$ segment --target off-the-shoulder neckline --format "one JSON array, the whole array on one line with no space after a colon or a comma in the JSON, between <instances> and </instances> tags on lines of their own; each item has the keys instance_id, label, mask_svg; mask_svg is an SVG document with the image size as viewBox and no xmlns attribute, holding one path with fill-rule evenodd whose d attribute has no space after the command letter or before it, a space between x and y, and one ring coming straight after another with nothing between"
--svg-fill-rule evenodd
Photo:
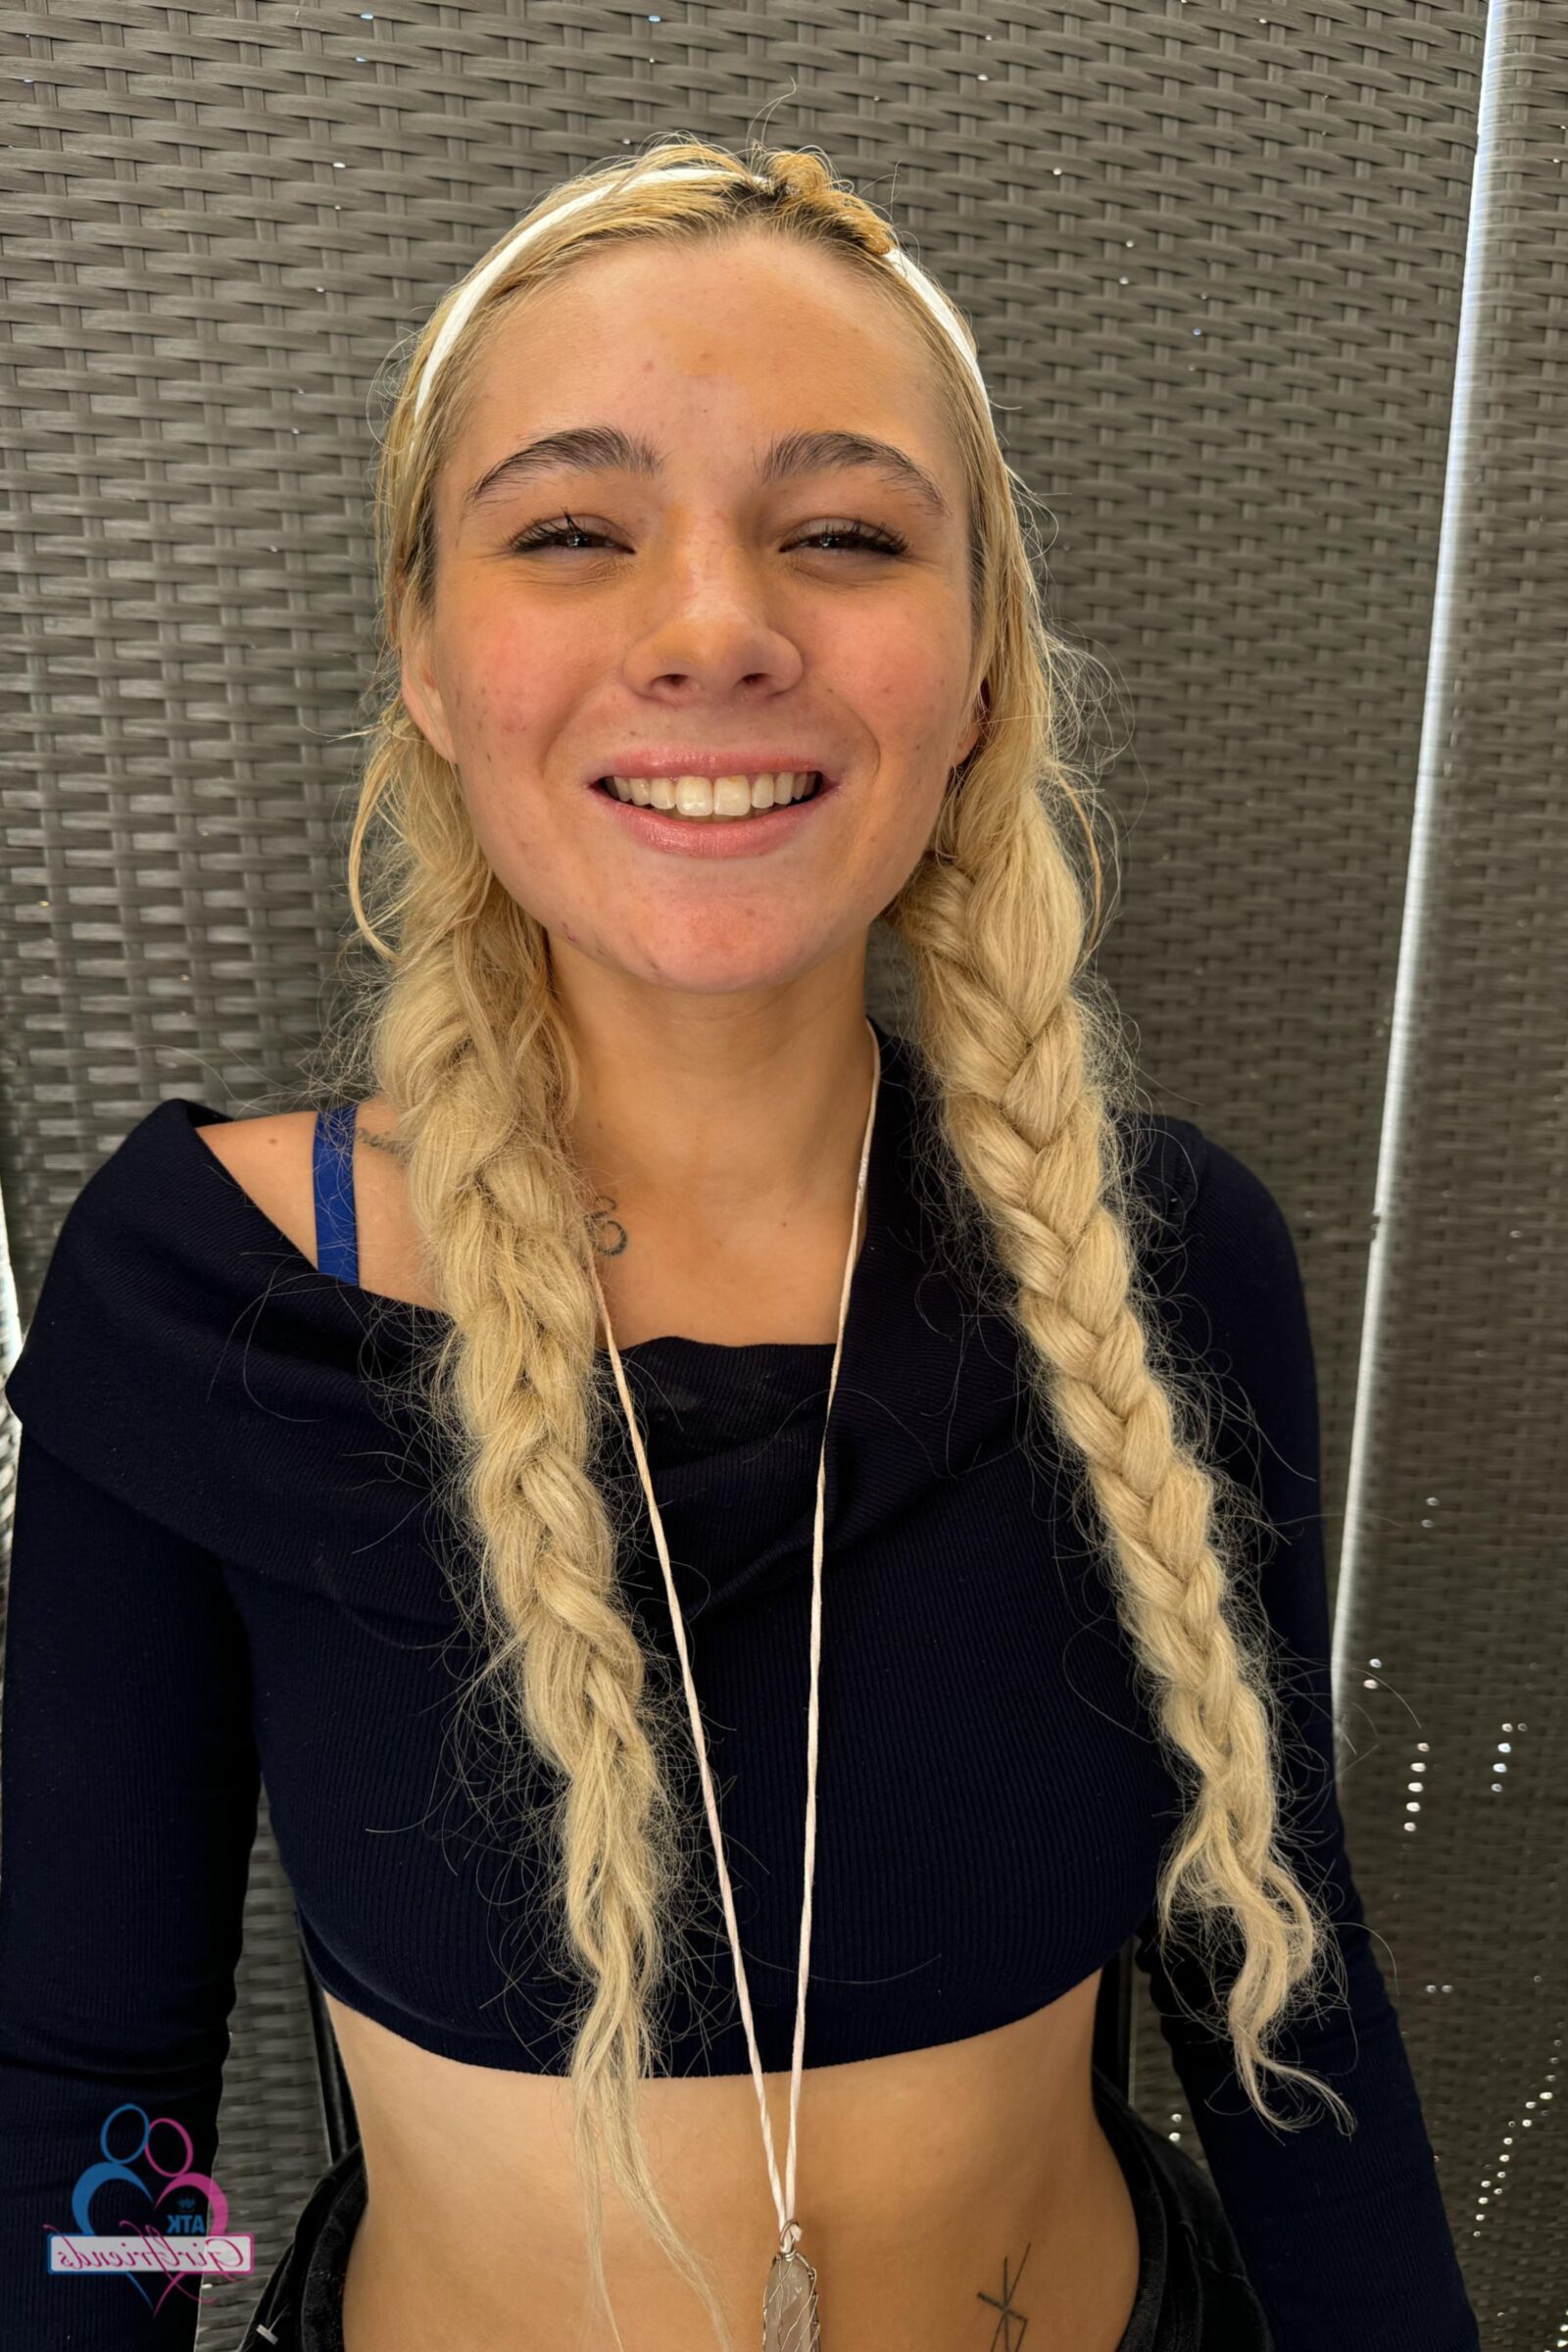
<instances>
[{"instance_id":1,"label":"off-the-shoulder neckline","mask_svg":"<svg viewBox=\"0 0 1568 2352\"><path fill-rule=\"evenodd\" d=\"M337 1294L345 1304L358 1300L362 1314L404 1316L415 1330L438 1331L450 1328L452 1318L444 1310L379 1292L319 1269L305 1251L271 1219L222 1160L204 1145L201 1155L233 1199L239 1215L266 1232L272 1244L297 1268L315 1276L327 1296ZM704 1341L682 1334L660 1334L619 1348L622 1360L652 1358L657 1351L675 1352L711 1359L730 1358L815 1366L831 1359L835 1343L765 1342L736 1345ZM232 1113L183 1098L172 1098L161 1106L166 1111L176 1108L182 1113L178 1126L192 1148L203 1125L234 1123ZM595 1350L608 1361L608 1348Z\"/></svg>"},{"instance_id":2,"label":"off-the-shoulder neckline","mask_svg":"<svg viewBox=\"0 0 1568 2352\"><path fill-rule=\"evenodd\" d=\"M360 1321L403 1318L412 1333L435 1335L450 1331L452 1319L445 1311L370 1290L320 1269L265 1211L217 1154L203 1145L200 1153L235 1204L235 1213L284 1256L295 1273L314 1277L313 1296L333 1299ZM669 1332L621 1347L622 1359L685 1366L695 1379L702 1368L719 1375L727 1364L748 1365L785 1380L791 1371L820 1379L831 1362L836 1343L760 1342L735 1346ZM880 1110L874 1132L867 1213L867 1243L890 1212L893 1182L885 1118ZM900 1092L924 1091L908 1040L873 1021L882 1052L884 1074ZM233 1115L188 1097L167 1098L154 1117L177 1110L184 1152L198 1149L197 1126L232 1122ZM1208 1139L1178 1116L1131 1111L1133 1119L1149 1118L1156 1135L1162 1126L1172 1143L1182 1147L1186 1136L1202 1148ZM1180 1150L1187 1179L1173 1178L1173 1188L1190 1209L1197 1186L1192 1150ZM855 1316L858 1300L871 1312L864 1285L858 1275L850 1310ZM875 1270L867 1267L871 1289L875 1289ZM608 1364L608 1348L595 1351Z\"/></svg>"}]
</instances>

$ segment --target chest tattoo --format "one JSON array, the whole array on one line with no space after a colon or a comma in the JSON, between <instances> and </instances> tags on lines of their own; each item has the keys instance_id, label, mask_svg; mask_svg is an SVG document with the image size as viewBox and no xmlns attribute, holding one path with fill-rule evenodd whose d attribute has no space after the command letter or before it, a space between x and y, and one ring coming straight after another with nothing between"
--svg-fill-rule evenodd
<instances>
[{"instance_id":1,"label":"chest tattoo","mask_svg":"<svg viewBox=\"0 0 1568 2352\"><path fill-rule=\"evenodd\" d=\"M600 1195L589 1221L595 1229L594 1247L599 1255L617 1256L627 1249L628 1237L625 1227L613 1214L616 1204L612 1196ZM356 1129L355 1142L405 1160L408 1155L408 1147L394 1138L375 1133L362 1126Z\"/></svg>"},{"instance_id":2,"label":"chest tattoo","mask_svg":"<svg viewBox=\"0 0 1568 2352\"><path fill-rule=\"evenodd\" d=\"M612 1257L621 1254L627 1247L628 1237L625 1227L613 1215L616 1204L613 1199L606 1194L597 1197L603 1207L596 1206L590 1217L590 1224L595 1227L608 1226L618 1239L601 1239L596 1231L594 1245L597 1253Z\"/></svg>"}]
</instances>

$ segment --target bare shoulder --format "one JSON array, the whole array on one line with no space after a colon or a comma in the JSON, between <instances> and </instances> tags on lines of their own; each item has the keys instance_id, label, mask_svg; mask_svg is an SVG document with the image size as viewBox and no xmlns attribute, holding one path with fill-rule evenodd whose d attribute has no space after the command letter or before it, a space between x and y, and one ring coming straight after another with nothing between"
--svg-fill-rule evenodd
<instances>
[{"instance_id":1,"label":"bare shoulder","mask_svg":"<svg viewBox=\"0 0 1568 2352\"><path fill-rule=\"evenodd\" d=\"M204 1143L266 1214L314 1264L316 1256L312 1146L316 1112L307 1110L239 1118L203 1125L196 1130Z\"/></svg>"},{"instance_id":2,"label":"bare shoulder","mask_svg":"<svg viewBox=\"0 0 1568 2352\"><path fill-rule=\"evenodd\" d=\"M433 1304L408 1205L402 1159L388 1147L393 1124L392 1106L379 1097L357 1105L353 1180L361 1287L426 1305ZM313 1150L317 1113L310 1109L235 1119L199 1128L203 1140L263 1212L314 1265L317 1261Z\"/></svg>"}]
</instances>

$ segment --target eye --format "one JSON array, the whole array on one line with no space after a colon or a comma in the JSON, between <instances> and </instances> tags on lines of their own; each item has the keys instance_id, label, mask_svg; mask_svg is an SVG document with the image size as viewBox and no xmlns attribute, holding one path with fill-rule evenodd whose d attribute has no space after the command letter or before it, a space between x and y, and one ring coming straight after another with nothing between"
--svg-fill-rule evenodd
<instances>
[{"instance_id":1,"label":"eye","mask_svg":"<svg viewBox=\"0 0 1568 2352\"><path fill-rule=\"evenodd\" d=\"M893 532L852 521L835 521L823 525L793 544L803 545L828 538L838 539L856 550L897 556L906 553L906 542Z\"/></svg>"},{"instance_id":2,"label":"eye","mask_svg":"<svg viewBox=\"0 0 1568 2352\"><path fill-rule=\"evenodd\" d=\"M537 548L558 545L568 539L605 541L603 534L588 531L567 516L558 523L534 525L509 543L512 552L525 552Z\"/></svg>"},{"instance_id":3,"label":"eye","mask_svg":"<svg viewBox=\"0 0 1568 2352\"><path fill-rule=\"evenodd\" d=\"M835 539L852 550L897 557L906 553L908 543L893 531L853 521L833 521L790 544L803 547L826 539ZM563 546L568 541L611 544L607 536L575 523L568 515L558 522L535 524L509 543L511 552L526 552L549 547Z\"/></svg>"}]
</instances>

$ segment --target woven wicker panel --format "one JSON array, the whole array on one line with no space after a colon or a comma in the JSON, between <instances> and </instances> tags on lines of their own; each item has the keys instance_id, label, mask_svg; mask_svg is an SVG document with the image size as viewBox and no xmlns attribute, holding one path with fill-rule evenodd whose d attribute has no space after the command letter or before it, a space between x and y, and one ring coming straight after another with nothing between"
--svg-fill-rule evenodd
<instances>
[{"instance_id":1,"label":"woven wicker panel","mask_svg":"<svg viewBox=\"0 0 1568 2352\"><path fill-rule=\"evenodd\" d=\"M1483 110L1483 0L1405 11L1347 4L1274 17L1222 0L1010 8L556 7L72 6L6 10L3 437L13 509L5 544L4 1196L24 1317L69 1200L130 1124L171 1094L240 1111L285 1104L326 1010L347 911L340 876L371 617L368 393L385 356L502 227L558 177L667 128L815 143L890 214L972 318L1009 460L1050 508L1053 616L1113 663L1137 729L1106 789L1125 830L1121 917L1100 960L1137 1029L1152 1100L1203 1125L1271 1183L1297 1233L1318 1348L1331 1575L1345 1538L1343 1789L1354 1858L1422 2090L1455 2231L1490 2346L1535 2352L1563 2325L1568 2159L1550 2099L1568 2005L1560 1961L1562 1554L1545 1471L1564 1405L1564 948L1562 377L1566 39L1561 13L1493 1L1490 115ZM222 2117L221 2180L267 2264L326 2158L288 1894L263 1816ZM1201 2159L1153 2018L1133 2019L1134 2096ZM1466 246L1482 122L1492 123L1488 239ZM203 2352L237 2341L243 2301L225 2287L203 2317ZM902 973L877 935L871 1007L897 1027ZM1457 472L1446 464L1455 382L1472 385L1473 434Z\"/></svg>"}]
</instances>

